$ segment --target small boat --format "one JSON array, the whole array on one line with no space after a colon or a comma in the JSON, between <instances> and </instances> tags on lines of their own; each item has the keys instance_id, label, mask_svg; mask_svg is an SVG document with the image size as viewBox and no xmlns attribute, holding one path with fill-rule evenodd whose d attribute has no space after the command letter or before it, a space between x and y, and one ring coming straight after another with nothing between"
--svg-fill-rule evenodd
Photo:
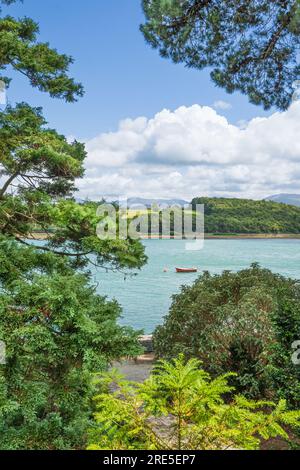
<instances>
[{"instance_id":1,"label":"small boat","mask_svg":"<svg viewBox=\"0 0 300 470\"><path fill-rule=\"evenodd\" d=\"M198 269L196 268L176 268L176 272L179 273L193 273L198 272Z\"/></svg>"}]
</instances>

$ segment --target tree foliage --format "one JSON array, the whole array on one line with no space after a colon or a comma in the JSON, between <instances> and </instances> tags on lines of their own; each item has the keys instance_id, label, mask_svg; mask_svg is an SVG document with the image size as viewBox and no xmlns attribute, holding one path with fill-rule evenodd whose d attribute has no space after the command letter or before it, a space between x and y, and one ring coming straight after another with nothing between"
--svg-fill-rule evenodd
<instances>
[{"instance_id":1,"label":"tree foliage","mask_svg":"<svg viewBox=\"0 0 300 470\"><path fill-rule=\"evenodd\" d=\"M298 57L300 28L299 15L299 0L274 1L262 0L142 0L146 20L141 29L147 42L159 51L162 57L170 58L176 63L181 62L191 68L202 69L209 67L211 71L211 77L214 83L231 93L237 90L247 95L253 104L262 104L266 110L274 105L281 109L285 109L289 106L293 92L293 82L298 79L300 70Z\"/></svg>"},{"instance_id":2,"label":"tree foliage","mask_svg":"<svg viewBox=\"0 0 300 470\"><path fill-rule=\"evenodd\" d=\"M146 261L142 244L133 240L100 240L95 232L100 219L93 204L78 204L73 196L77 179L84 175L84 162L86 155L84 145L76 141L69 143L66 138L48 127L40 108L33 108L24 102L13 106L8 105L0 114L0 337L6 348L6 363L0 366L0 449L72 449L85 447L87 429L91 415L93 387L91 377L93 370L105 370L112 360L127 355L135 355L140 351L136 332L118 325L121 310L116 302L110 302L96 294L89 275L88 264L93 263L97 268L120 269L140 268ZM11 67L27 76L33 86L56 97L71 101L82 95L82 86L69 77L68 69L72 59L37 41L38 26L28 18L19 20L9 17L0 17L0 69L4 71ZM36 239L36 232L43 232L47 239L42 242ZM5 0L0 3L8 5L13 1ZM10 79L3 77L8 84Z\"/></svg>"},{"instance_id":3,"label":"tree foliage","mask_svg":"<svg viewBox=\"0 0 300 470\"><path fill-rule=\"evenodd\" d=\"M131 240L100 240L96 234L96 227L100 220L96 215L96 207L79 205L70 197L75 190L74 181L84 175L84 162L86 155L84 145L76 141L70 144L65 137L48 128L40 110L22 103L13 108L8 106L6 110L0 113L0 174L3 182L0 186L0 226L2 234L15 237L24 244L26 238L34 238L34 230L50 234L47 245L40 246L41 250L55 249L61 256L68 255L86 258L94 253L101 266L104 261L117 267L141 267L145 261L142 247L139 242ZM51 226L55 229L54 234L48 233Z\"/></svg>"},{"instance_id":4,"label":"tree foliage","mask_svg":"<svg viewBox=\"0 0 300 470\"><path fill-rule=\"evenodd\" d=\"M102 393L96 397L98 410L95 416L96 425L90 434L90 450L146 450L226 450L230 448L252 450L259 449L261 441L278 436L287 439L288 435L284 429L287 425L295 427L300 427L300 411L287 411L285 401L281 400L276 406L273 402L251 401L240 395L228 399L228 394L234 391L228 384L230 373L211 380L208 373L200 369L200 362L193 358L185 363L182 355L170 363L162 361L155 368L150 378L143 385L125 381L116 374L109 375L102 379ZM111 384L118 389L111 394Z\"/></svg>"},{"instance_id":5,"label":"tree foliage","mask_svg":"<svg viewBox=\"0 0 300 470\"><path fill-rule=\"evenodd\" d=\"M300 369L292 361L292 343L298 340L300 331L299 286L297 282L273 273L256 265L236 273L226 271L220 275L212 275L206 272L198 278L192 286L184 286L179 294L174 296L172 305L163 325L156 329L154 337L154 347L158 356L169 359L183 352L187 358L198 357L203 363L204 369L215 375L231 371L235 372L239 375L234 381L235 386L241 391L251 397L277 398L286 398L291 406L299 406L300 388Z\"/></svg>"},{"instance_id":6,"label":"tree foliage","mask_svg":"<svg viewBox=\"0 0 300 470\"><path fill-rule=\"evenodd\" d=\"M72 102L83 95L83 88L81 84L77 83L68 75L69 67L73 63L73 59L66 55L58 53L56 49L51 49L48 43L40 43L37 39L39 31L39 25L28 17L17 19L10 16L0 17L0 70L4 71L11 66L16 71L26 76L32 86L50 94L50 96L64 99L68 102ZM15 0L2 0L0 3L0 14L1 12L1 3L5 5L10 5ZM0 78L9 84L10 78L5 75L0 75Z\"/></svg>"},{"instance_id":7,"label":"tree foliage","mask_svg":"<svg viewBox=\"0 0 300 470\"><path fill-rule=\"evenodd\" d=\"M137 339L138 333L128 328L118 326L117 321L121 313L121 309L116 302L110 302L96 294L86 275L75 272L66 260L50 253L42 255L33 248L20 247L16 242L1 240L0 245L1 266L0 271L0 282L2 287L0 295L0 339L6 343L6 364L0 367L0 449L60 449L81 448L85 447L86 431L91 418L93 388L90 375L96 370L105 370L110 361L125 356L135 356L140 350Z\"/></svg>"}]
</instances>

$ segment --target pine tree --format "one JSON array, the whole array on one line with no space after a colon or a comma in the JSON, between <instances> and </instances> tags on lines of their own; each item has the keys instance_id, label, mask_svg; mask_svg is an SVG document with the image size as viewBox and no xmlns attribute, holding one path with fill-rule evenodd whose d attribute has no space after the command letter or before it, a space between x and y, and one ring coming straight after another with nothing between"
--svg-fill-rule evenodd
<instances>
[{"instance_id":1,"label":"pine tree","mask_svg":"<svg viewBox=\"0 0 300 470\"><path fill-rule=\"evenodd\" d=\"M76 449L85 447L87 426L91 417L93 386L90 375L96 370L104 370L112 360L127 355L136 355L139 351L137 339L138 333L117 324L121 311L116 302L110 302L96 294L89 275L88 266L90 262L104 269L123 269L140 268L145 262L144 248L137 240L100 240L95 233L98 221L95 204L78 204L73 197L76 179L84 176L84 162L86 155L84 145L76 141L69 143L66 138L48 127L40 108L33 108L26 103L20 103L13 107L9 105L0 112L0 340L6 347L6 363L0 366L0 449ZM0 16L0 69L3 74L0 78L9 87L10 79L4 73L11 68L27 76L32 86L57 98L72 102L83 94L82 86L69 77L68 69L72 59L38 42L38 25L29 18L19 19ZM43 232L47 239L42 243L34 240L37 232ZM0 4L10 5L14 0L1 0Z\"/></svg>"},{"instance_id":2,"label":"pine tree","mask_svg":"<svg viewBox=\"0 0 300 470\"><path fill-rule=\"evenodd\" d=\"M267 109L274 105L281 109L286 109L290 104L294 91L293 84L299 77L300 70L298 53L300 29L299 12L299 0L274 1L262 0L142 0L146 20L141 29L147 42L159 51L162 57L170 58L176 63L184 63L187 67L201 70L207 67L211 69L211 78L216 85L226 89L229 94L237 90L247 95L252 103L262 105Z\"/></svg>"}]
</instances>

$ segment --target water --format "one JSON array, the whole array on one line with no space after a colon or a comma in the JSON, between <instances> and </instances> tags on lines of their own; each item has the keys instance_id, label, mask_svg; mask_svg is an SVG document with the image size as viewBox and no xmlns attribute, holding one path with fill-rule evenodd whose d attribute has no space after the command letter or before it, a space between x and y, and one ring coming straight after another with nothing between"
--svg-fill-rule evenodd
<instances>
[{"instance_id":1,"label":"water","mask_svg":"<svg viewBox=\"0 0 300 470\"><path fill-rule=\"evenodd\" d=\"M185 241L177 240L147 240L143 242L146 248L146 252L149 258L148 263L135 277L124 280L124 276L120 273L105 272L100 270L94 271L94 279L98 284L98 292L111 298L115 298L123 306L123 316L121 323L139 329L143 329L145 333L151 333L167 313L171 302L171 296L179 291L181 284L191 284L203 270L208 270L212 273L220 273L224 270L236 271L248 267L255 261L275 272L294 278L300 278L300 240L254 240L205 240L204 249L200 251L185 251ZM174 271L176 267L198 267L200 273L178 274ZM166 266L169 272L162 272Z\"/></svg>"}]
</instances>

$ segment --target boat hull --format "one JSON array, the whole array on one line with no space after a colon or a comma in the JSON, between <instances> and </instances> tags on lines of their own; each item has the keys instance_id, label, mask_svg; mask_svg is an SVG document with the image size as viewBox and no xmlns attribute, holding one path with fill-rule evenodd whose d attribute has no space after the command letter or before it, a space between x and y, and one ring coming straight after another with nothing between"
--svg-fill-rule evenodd
<instances>
[{"instance_id":1,"label":"boat hull","mask_svg":"<svg viewBox=\"0 0 300 470\"><path fill-rule=\"evenodd\" d=\"M194 273L198 272L198 269L196 268L176 268L176 272L179 273Z\"/></svg>"}]
</instances>

